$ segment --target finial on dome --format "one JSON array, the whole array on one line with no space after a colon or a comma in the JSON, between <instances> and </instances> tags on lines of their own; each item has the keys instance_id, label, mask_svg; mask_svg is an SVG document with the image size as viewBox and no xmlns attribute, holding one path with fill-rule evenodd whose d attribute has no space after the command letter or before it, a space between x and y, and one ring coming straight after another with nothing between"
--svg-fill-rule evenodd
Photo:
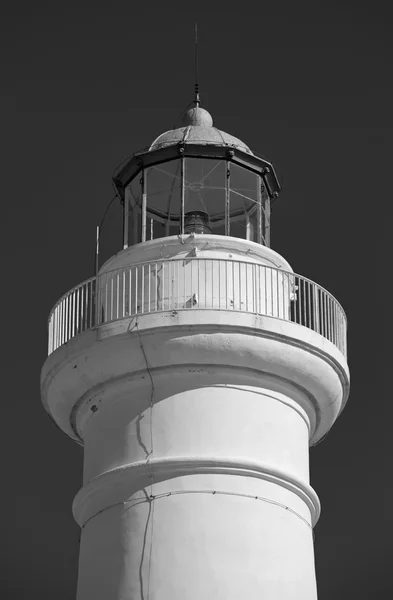
<instances>
[{"instance_id":1,"label":"finial on dome","mask_svg":"<svg viewBox=\"0 0 393 600\"><path fill-rule=\"evenodd\" d=\"M195 85L195 97L194 102L196 107L198 108L200 104L199 87L199 86L197 82Z\"/></svg>"},{"instance_id":2,"label":"finial on dome","mask_svg":"<svg viewBox=\"0 0 393 600\"><path fill-rule=\"evenodd\" d=\"M196 22L195 24L195 97L194 101L197 108L199 107L200 103L199 89L198 72L198 26Z\"/></svg>"},{"instance_id":3,"label":"finial on dome","mask_svg":"<svg viewBox=\"0 0 393 600\"><path fill-rule=\"evenodd\" d=\"M202 108L196 104L196 106L192 107L185 112L182 118L182 126L192 126L213 127L213 121L212 117L209 112Z\"/></svg>"},{"instance_id":4,"label":"finial on dome","mask_svg":"<svg viewBox=\"0 0 393 600\"><path fill-rule=\"evenodd\" d=\"M194 88L195 90L194 103L193 101L194 106L185 112L182 117L182 127L190 126L213 127L213 120L209 112L200 107L199 81L198 66L198 24L195 22L195 50L194 54L195 68L195 84Z\"/></svg>"}]
</instances>

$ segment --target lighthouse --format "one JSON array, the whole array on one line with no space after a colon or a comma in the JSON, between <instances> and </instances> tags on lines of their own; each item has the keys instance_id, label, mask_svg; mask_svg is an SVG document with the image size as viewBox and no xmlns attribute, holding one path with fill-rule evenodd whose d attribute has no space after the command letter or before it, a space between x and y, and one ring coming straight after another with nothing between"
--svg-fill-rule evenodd
<instances>
[{"instance_id":1,"label":"lighthouse","mask_svg":"<svg viewBox=\"0 0 393 600\"><path fill-rule=\"evenodd\" d=\"M349 375L346 357L346 316L340 304L327 290L304 276L293 272L290 263L270 247L271 208L281 191L273 166L234 136L220 130L198 100L183 116L181 125L158 136L145 151L135 153L118 168L112 180L123 208L122 239L118 239L118 252L103 263L94 276L77 285L57 301L49 316L48 358L43 366L41 384L43 405L59 428L84 448L83 483L73 502L73 514L81 529L77 600L317 600L312 530L320 515L320 502L309 480L309 449L326 435L345 405L349 391Z\"/></svg>"}]
</instances>

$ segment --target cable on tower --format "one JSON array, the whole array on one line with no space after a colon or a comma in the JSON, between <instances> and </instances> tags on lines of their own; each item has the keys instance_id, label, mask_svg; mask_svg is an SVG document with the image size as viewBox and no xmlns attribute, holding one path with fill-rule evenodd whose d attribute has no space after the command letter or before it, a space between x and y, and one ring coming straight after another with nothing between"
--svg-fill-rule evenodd
<instances>
[{"instance_id":1,"label":"cable on tower","mask_svg":"<svg viewBox=\"0 0 393 600\"><path fill-rule=\"evenodd\" d=\"M99 263L99 247L100 235L103 224L106 216L115 199L118 198L121 202L121 199L117 192L110 201L107 206L104 212L101 220L99 225L97 226L96 243L95 265L94 270L96 277L98 273Z\"/></svg>"}]
</instances>

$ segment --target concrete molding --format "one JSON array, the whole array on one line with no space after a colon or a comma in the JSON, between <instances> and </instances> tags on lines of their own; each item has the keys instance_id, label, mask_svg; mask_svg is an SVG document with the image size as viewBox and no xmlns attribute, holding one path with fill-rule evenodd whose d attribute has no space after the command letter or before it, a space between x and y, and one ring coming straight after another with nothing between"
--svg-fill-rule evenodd
<instances>
[{"instance_id":1,"label":"concrete molding","mask_svg":"<svg viewBox=\"0 0 393 600\"><path fill-rule=\"evenodd\" d=\"M205 364L198 370L198 374L204 374L204 384L223 386L214 381L216 374L225 375L226 381L225 388L235 388L242 385L242 391L249 391L255 394L271 398L293 409L304 421L311 437L315 433L316 421L314 416L315 408L306 390L286 379L276 375L273 377L258 370L243 368L235 373L233 367L226 367L221 365ZM140 395L144 392L143 387L150 396L151 384L150 379L146 379L146 369L125 374L98 385L91 389L82 396L74 406L70 419L72 428L76 437L83 443L83 429L93 415L91 408L92 403L99 402L102 406L109 401L112 405L116 402L115 397L127 392L130 385L132 385L134 392ZM149 371L154 381L159 382L160 376L164 375L168 376L173 370L173 375L177 375L176 382L185 373L190 381L190 371L194 371L195 364L182 364L171 367L150 367ZM258 385L261 389L261 375L264 379L265 390L257 389ZM256 386L252 389L248 389L252 384ZM153 407L157 399L153 398ZM291 397L287 396L290 390ZM173 391L178 394L178 389ZM271 391L270 395L267 390Z\"/></svg>"},{"instance_id":2,"label":"concrete molding","mask_svg":"<svg viewBox=\"0 0 393 600\"><path fill-rule=\"evenodd\" d=\"M345 358L334 345L320 335L300 325L275 318L229 311L203 310L148 314L109 324L78 336L51 354L44 365L42 372L42 396L44 405L61 429L74 439L79 441L71 424L71 416L78 401L95 387L122 376L146 370L146 363L140 348L142 339L151 364L159 368L181 366L190 363L201 366L206 364L237 369L251 369L287 380L307 393L315 408L317 425L310 443L314 444L325 435L343 408L349 393L349 374Z\"/></svg>"},{"instance_id":3,"label":"concrete molding","mask_svg":"<svg viewBox=\"0 0 393 600\"><path fill-rule=\"evenodd\" d=\"M82 527L90 519L112 505L126 502L132 495L150 485L164 480L187 475L208 474L222 474L258 478L283 487L297 496L307 505L311 515L312 527L316 524L320 515L320 502L318 496L311 486L288 473L265 464L233 458L201 457L189 457L153 458L146 461L132 463L109 470L93 479L77 493L73 503L73 515L78 524Z\"/></svg>"}]
</instances>

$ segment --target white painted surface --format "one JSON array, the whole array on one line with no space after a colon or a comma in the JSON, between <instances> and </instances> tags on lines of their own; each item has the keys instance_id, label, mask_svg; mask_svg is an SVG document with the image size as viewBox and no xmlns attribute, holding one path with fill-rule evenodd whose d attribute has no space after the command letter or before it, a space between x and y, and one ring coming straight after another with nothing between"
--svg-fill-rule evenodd
<instances>
[{"instance_id":1,"label":"white painted surface","mask_svg":"<svg viewBox=\"0 0 393 600\"><path fill-rule=\"evenodd\" d=\"M85 443L85 464L84 479L87 486L76 499L74 509L78 522L83 526L79 592L78 598L190 598L260 598L316 598L311 523L318 516L317 500L308 486L308 419L306 413L283 392L261 387L213 383L221 380L219 370L200 371L156 374L152 402L150 385L134 388L132 384L116 386L84 426L82 433ZM105 566L109 557L111 568Z\"/></svg>"},{"instance_id":2,"label":"white painted surface","mask_svg":"<svg viewBox=\"0 0 393 600\"><path fill-rule=\"evenodd\" d=\"M290 499L280 497L280 488L267 490L256 479L254 487L245 479L222 475L214 476L179 478L162 485L153 485L152 494L164 496L151 501L147 498L136 499L125 505L117 505L103 512L88 523L82 533L78 600L115 598L120 600L139 599L163 600L207 598L229 600L242 598L276 600L315 600L316 596L312 534L311 530L299 517L277 505L254 499L236 495L236 489L244 494L244 489L265 494L271 499L276 497L289 503ZM226 495L219 493L185 493L169 496L164 494L168 487L177 491L215 489L230 492Z\"/></svg>"},{"instance_id":3,"label":"white painted surface","mask_svg":"<svg viewBox=\"0 0 393 600\"><path fill-rule=\"evenodd\" d=\"M233 237L207 234L193 234L195 235L172 236L149 241L131 246L111 257L100 269L100 274L137 263L170 258L185 258L196 250L198 256L206 258L229 258L235 260L246 260L260 264L264 264L280 268L287 271L292 271L291 266L283 257L273 250L257 243Z\"/></svg>"},{"instance_id":4,"label":"white painted surface","mask_svg":"<svg viewBox=\"0 0 393 600\"><path fill-rule=\"evenodd\" d=\"M184 600L211 599L317 600L311 527L319 517L319 502L308 481L308 448L330 429L348 397L349 375L344 357L332 343L310 329L270 316L209 309L199 311L147 314L111 323L80 335L54 352L47 360L42 373L43 403L61 429L85 446L83 487L74 500L74 516L82 528L78 594L78 600ZM138 262L139 251L145 260L156 257L158 250L177 257L184 250L177 237L160 249L156 241L122 252L104 266L107 270ZM266 248L238 240L233 250L243 259L290 269L285 260ZM202 252L226 253L228 249L208 236L200 236L207 243Z\"/></svg>"}]
</instances>

